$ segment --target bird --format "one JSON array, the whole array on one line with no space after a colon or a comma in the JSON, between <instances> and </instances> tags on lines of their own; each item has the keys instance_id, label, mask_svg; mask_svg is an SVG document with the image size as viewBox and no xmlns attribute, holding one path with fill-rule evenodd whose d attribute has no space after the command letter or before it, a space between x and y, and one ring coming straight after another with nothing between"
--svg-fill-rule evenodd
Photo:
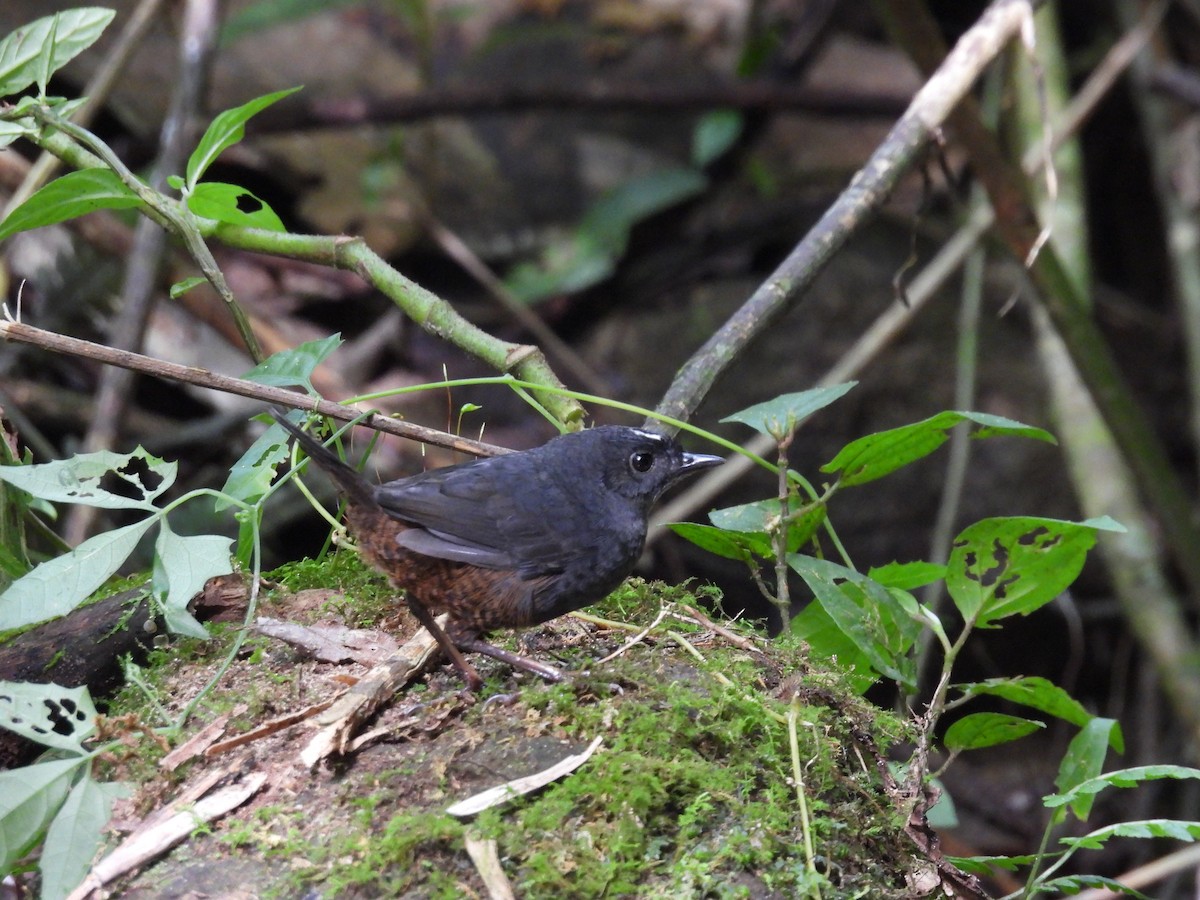
<instances>
[{"instance_id":1,"label":"bird","mask_svg":"<svg viewBox=\"0 0 1200 900\"><path fill-rule=\"evenodd\" d=\"M562 679L557 669L497 647L483 639L491 631L540 624L603 599L631 573L644 547L650 510L662 493L688 476L724 462L721 456L685 452L676 440L658 432L628 426L604 425L560 435L535 448L429 470L375 485L275 408L270 414L333 481L345 501L344 521L363 557L401 590L414 617L430 632L473 691L483 683L461 651L483 653L553 681ZM439 611L450 614L445 631L433 619Z\"/></svg>"}]
</instances>

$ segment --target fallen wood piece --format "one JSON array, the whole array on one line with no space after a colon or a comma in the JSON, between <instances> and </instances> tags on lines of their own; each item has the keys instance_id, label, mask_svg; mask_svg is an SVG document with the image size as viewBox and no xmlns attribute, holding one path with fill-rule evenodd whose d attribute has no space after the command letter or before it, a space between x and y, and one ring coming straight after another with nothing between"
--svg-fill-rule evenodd
<instances>
[{"instance_id":1,"label":"fallen wood piece","mask_svg":"<svg viewBox=\"0 0 1200 900\"><path fill-rule=\"evenodd\" d=\"M83 900L107 884L145 864L183 841L201 825L220 818L245 802L262 788L267 779L266 773L253 773L239 784L224 788L199 800L185 809L183 800L177 800L147 819L143 826L132 833L111 853L96 864L82 883L68 896L68 900Z\"/></svg>"},{"instance_id":2,"label":"fallen wood piece","mask_svg":"<svg viewBox=\"0 0 1200 900\"><path fill-rule=\"evenodd\" d=\"M596 751L602 743L602 736L597 736L585 750L580 753L569 756L552 766L540 772L504 783L474 795L447 808L446 813L461 818L475 815L485 810L537 790L570 773L584 764Z\"/></svg>"},{"instance_id":3,"label":"fallen wood piece","mask_svg":"<svg viewBox=\"0 0 1200 900\"><path fill-rule=\"evenodd\" d=\"M381 706L389 701L396 691L422 671L440 650L436 641L426 630L421 629L390 658L372 669L355 685L340 696L317 721L325 726L300 753L304 766L311 768L333 754L345 754L357 728ZM443 615L436 620L440 627L445 627L448 617Z\"/></svg>"}]
</instances>

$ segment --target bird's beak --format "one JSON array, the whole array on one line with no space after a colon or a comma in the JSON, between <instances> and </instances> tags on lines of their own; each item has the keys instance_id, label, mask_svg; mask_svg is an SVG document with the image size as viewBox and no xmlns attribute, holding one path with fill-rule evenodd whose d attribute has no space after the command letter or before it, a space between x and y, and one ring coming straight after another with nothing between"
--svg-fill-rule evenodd
<instances>
[{"instance_id":1,"label":"bird's beak","mask_svg":"<svg viewBox=\"0 0 1200 900\"><path fill-rule=\"evenodd\" d=\"M725 461L723 457L713 455L689 453L684 452L682 456L682 463L679 470L680 475L690 474L722 464Z\"/></svg>"}]
</instances>

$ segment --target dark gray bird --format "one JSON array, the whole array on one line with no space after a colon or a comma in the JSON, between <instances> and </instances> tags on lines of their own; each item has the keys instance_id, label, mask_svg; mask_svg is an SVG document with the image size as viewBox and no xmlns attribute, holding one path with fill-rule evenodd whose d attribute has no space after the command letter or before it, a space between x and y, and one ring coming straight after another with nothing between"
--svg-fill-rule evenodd
<instances>
[{"instance_id":1,"label":"dark gray bird","mask_svg":"<svg viewBox=\"0 0 1200 900\"><path fill-rule=\"evenodd\" d=\"M433 470L374 486L321 444L272 409L272 415L333 479L347 500L346 521L365 558L404 592L411 611L439 642L473 689L481 682L458 648L484 653L556 680L556 670L492 646L481 638L490 631L544 622L602 599L628 576L643 550L650 508L664 491L684 477L722 462L721 457L684 452L672 438L632 427L606 426L562 435L537 448ZM432 615L445 610L451 617L446 633L436 625Z\"/></svg>"}]
</instances>

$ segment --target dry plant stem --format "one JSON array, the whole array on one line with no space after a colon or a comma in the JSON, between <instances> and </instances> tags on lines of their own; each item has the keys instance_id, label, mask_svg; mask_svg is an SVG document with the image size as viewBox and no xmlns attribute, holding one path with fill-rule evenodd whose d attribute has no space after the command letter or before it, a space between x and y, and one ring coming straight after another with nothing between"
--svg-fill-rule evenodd
<instances>
[{"instance_id":1,"label":"dry plant stem","mask_svg":"<svg viewBox=\"0 0 1200 900\"><path fill-rule=\"evenodd\" d=\"M142 0L126 20L123 28L94 75L80 93L87 98L71 117L74 122L87 127L107 101L113 87L162 7L164 0ZM45 183L57 168L59 160L53 155L43 151L32 165L18 189L14 191L0 214L1 221Z\"/></svg>"},{"instance_id":2,"label":"dry plant stem","mask_svg":"<svg viewBox=\"0 0 1200 900\"><path fill-rule=\"evenodd\" d=\"M894 304L883 312L868 330L815 385L820 387L831 386L855 377L900 335L934 294L954 273L995 220L994 212L988 207L976 209L965 224L913 280L908 290L909 306ZM1077 94L1054 129L1054 146L1078 132L1148 38L1166 6L1164 2L1157 5L1138 26L1115 43ZM667 522L681 521L708 505L724 489L746 474L754 464L746 457L734 454L723 465L703 474L672 500L660 506L652 520L648 544L664 533L654 526ZM769 452L776 442L768 435L758 435L745 446L753 453L760 456ZM1022 167L1031 176L1039 172L1045 156L1039 151L1027 157Z\"/></svg>"},{"instance_id":3,"label":"dry plant stem","mask_svg":"<svg viewBox=\"0 0 1200 900\"><path fill-rule=\"evenodd\" d=\"M984 126L972 98L967 98L949 117L957 138L967 150L974 172L986 190L996 216L995 232L1016 259L1027 261L1032 282L1053 323L1163 529L1173 557L1186 580L1192 602L1200 606L1200 529L1192 517L1189 499L1151 425L1118 368L1108 344L1054 248L1047 245L1030 261L1030 254L1040 235L1040 225L1026 194L1027 182L1007 161L993 133ZM941 49L940 33L922 0L892 0L887 4L876 1L876 8L883 11L894 40L906 49L923 70L930 70Z\"/></svg>"},{"instance_id":4,"label":"dry plant stem","mask_svg":"<svg viewBox=\"0 0 1200 900\"><path fill-rule=\"evenodd\" d=\"M188 0L184 8L180 46L180 71L160 135L160 152L148 182L157 192L165 190L167 176L182 169L189 145L194 141L194 129L188 125L197 120L207 84L212 54L216 44L218 18L215 0ZM166 243L166 233L149 219L141 217L135 229L134 248L127 261L119 309L109 334L108 344L119 349L138 350L142 346L149 317L154 304ZM109 366L102 371L93 415L82 445L86 453L113 447L133 386L133 371ZM73 546L83 541L99 511L94 507L82 505L71 508L64 531L67 541Z\"/></svg>"},{"instance_id":5,"label":"dry plant stem","mask_svg":"<svg viewBox=\"0 0 1200 900\"><path fill-rule=\"evenodd\" d=\"M678 419L688 419L726 367L743 352L744 348L797 302L835 252L873 215L984 69L1025 22L1029 14L1030 0L996 0L966 33L917 95L896 125L836 201L767 280L682 367L656 411Z\"/></svg>"},{"instance_id":6,"label":"dry plant stem","mask_svg":"<svg viewBox=\"0 0 1200 900\"><path fill-rule=\"evenodd\" d=\"M0 320L0 338L19 341L59 353L85 358L192 385L247 397L269 404L309 411L343 422L359 420L361 424L383 432L476 456L494 456L510 450L375 414L362 418L364 412L334 402L193 367L180 365L43 330L18 322Z\"/></svg>"},{"instance_id":7,"label":"dry plant stem","mask_svg":"<svg viewBox=\"0 0 1200 900\"><path fill-rule=\"evenodd\" d=\"M793 426L784 437L778 439L778 497L780 505L779 519L772 529L772 545L775 558L775 585L774 602L779 612L783 626L787 627L790 620L790 593L788 568L788 538L791 523L790 508L791 488L788 476L788 451L795 437L795 431Z\"/></svg>"}]
</instances>

